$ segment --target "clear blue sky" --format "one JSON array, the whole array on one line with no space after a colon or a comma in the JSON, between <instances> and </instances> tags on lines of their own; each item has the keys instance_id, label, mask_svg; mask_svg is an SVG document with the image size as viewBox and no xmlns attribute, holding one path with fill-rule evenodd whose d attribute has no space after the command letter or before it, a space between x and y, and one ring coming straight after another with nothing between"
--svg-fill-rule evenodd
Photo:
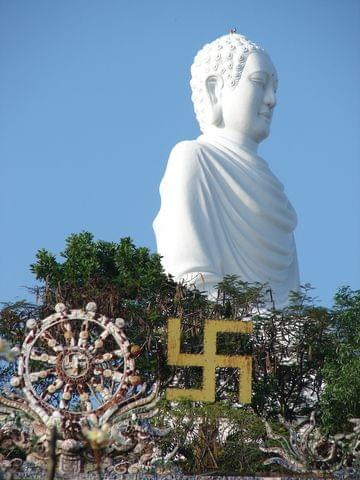
<instances>
[{"instance_id":1,"label":"clear blue sky","mask_svg":"<svg viewBox=\"0 0 360 480\"><path fill-rule=\"evenodd\" d=\"M356 0L235 0L162 1L85 0L0 0L0 109L1 215L0 302L29 296L23 286L35 284L29 269L38 248L43 247L55 253L61 251L68 234L89 230L99 239L115 241L124 236L131 236L137 245L155 250L155 240L151 225L159 207L158 187L172 146L179 140L196 138L199 134L190 99L189 70L195 53L204 44L227 32L233 26L269 51L279 74L278 104L274 116L271 136L261 146L259 152L284 184L289 198L297 210L299 221L296 236L302 281L313 283L322 304L329 305L338 286L348 284L354 289L360 286L360 2Z\"/></svg>"}]
</instances>

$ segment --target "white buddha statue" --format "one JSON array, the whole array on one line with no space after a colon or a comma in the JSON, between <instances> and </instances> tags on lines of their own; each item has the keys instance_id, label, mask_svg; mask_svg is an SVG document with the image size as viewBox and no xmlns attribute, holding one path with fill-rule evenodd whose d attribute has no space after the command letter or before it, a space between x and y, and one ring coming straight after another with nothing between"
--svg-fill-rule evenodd
<instances>
[{"instance_id":1,"label":"white buddha statue","mask_svg":"<svg viewBox=\"0 0 360 480\"><path fill-rule=\"evenodd\" d=\"M299 275L294 233L297 221L296 214L284 192L284 187L271 171L267 163L257 153L258 144L269 135L273 111L276 104L277 73L268 54L256 44L235 33L229 33L204 46L197 54L191 69L192 98L197 118L203 134L195 140L179 142L172 150L160 187L161 207L153 225L157 242L157 246L165 271L173 275L175 280L193 283L201 290L207 291L210 297L215 295L215 287L225 275L236 274L243 281L267 283L271 289L276 308L287 305L289 292L299 288Z\"/></svg>"}]
</instances>

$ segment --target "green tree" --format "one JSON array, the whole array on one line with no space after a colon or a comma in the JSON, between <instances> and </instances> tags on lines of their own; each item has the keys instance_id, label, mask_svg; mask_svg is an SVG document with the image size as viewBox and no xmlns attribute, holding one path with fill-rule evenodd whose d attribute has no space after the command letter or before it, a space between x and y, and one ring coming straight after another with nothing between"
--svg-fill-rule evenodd
<instances>
[{"instance_id":1,"label":"green tree","mask_svg":"<svg viewBox=\"0 0 360 480\"><path fill-rule=\"evenodd\" d=\"M182 458L180 464L184 472L201 474L205 472L214 471L225 474L232 474L247 473L267 470L262 465L265 456L258 448L259 439L263 437L265 433L264 425L260 418L249 408L236 408L227 402L217 402L210 404L204 404L186 401L172 402L163 401L160 407L160 414L157 418L158 424L163 427L170 427L170 433L163 439L162 448L170 452L174 447L178 446L178 453Z\"/></svg>"},{"instance_id":2,"label":"green tree","mask_svg":"<svg viewBox=\"0 0 360 480\"><path fill-rule=\"evenodd\" d=\"M355 417L360 418L360 290L354 291L347 287L343 287L337 292L331 318L331 339L333 343L333 353L327 357L323 371L325 387L320 402L322 422L325 432L333 434L352 429L351 425L348 420Z\"/></svg>"},{"instance_id":3,"label":"green tree","mask_svg":"<svg viewBox=\"0 0 360 480\"><path fill-rule=\"evenodd\" d=\"M148 249L143 247L137 249L129 237L123 238L118 242L94 241L93 235L87 231L82 233L70 235L66 240L65 250L60 254L61 261L57 260L56 256L44 249L39 250L36 255L37 262L31 265L31 270L42 284L35 292L42 302L44 306L52 308L55 303L61 301L73 306L83 305L91 299L95 300L103 313L111 316L120 312L126 303L128 308L130 300L135 305L137 301L140 307L152 305L164 298L174 290L174 284L164 273L161 264L159 255L150 253Z\"/></svg>"}]
</instances>

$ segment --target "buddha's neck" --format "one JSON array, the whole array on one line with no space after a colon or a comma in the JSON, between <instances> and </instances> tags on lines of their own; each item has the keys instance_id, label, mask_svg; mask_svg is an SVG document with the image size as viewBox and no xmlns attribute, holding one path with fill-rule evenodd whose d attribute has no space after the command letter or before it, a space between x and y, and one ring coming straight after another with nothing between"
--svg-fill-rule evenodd
<instances>
[{"instance_id":1,"label":"buddha's neck","mask_svg":"<svg viewBox=\"0 0 360 480\"><path fill-rule=\"evenodd\" d=\"M257 153L258 144L247 136L239 132L234 132L234 131L216 127L217 126L208 126L204 132L205 135L213 136L216 137L223 138L230 141L235 143L237 146L255 154Z\"/></svg>"}]
</instances>

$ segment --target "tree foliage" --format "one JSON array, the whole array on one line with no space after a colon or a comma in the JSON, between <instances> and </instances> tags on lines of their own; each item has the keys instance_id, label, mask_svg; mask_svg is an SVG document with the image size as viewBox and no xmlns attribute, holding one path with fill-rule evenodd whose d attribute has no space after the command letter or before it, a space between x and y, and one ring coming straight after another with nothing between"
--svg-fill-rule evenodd
<instances>
[{"instance_id":1,"label":"tree foliage","mask_svg":"<svg viewBox=\"0 0 360 480\"><path fill-rule=\"evenodd\" d=\"M217 402L210 404L204 404L186 401L172 402L163 401L160 408L160 414L157 421L160 426L171 426L169 435L164 438L162 447L170 451L178 446L179 463L185 473L202 473L206 471L215 471L219 473L247 473L264 470L262 463L264 456L258 447L259 439L263 437L265 433L264 425L260 418L249 408L235 408L227 402Z\"/></svg>"},{"instance_id":2,"label":"tree foliage","mask_svg":"<svg viewBox=\"0 0 360 480\"><path fill-rule=\"evenodd\" d=\"M91 301L96 301L100 312L108 316L125 318L128 338L141 347L142 354L137 360L137 366L143 377L150 382L159 377L163 390L169 385L185 388L202 386L202 372L200 368L176 368L167 366L167 318L180 316L182 328L181 348L183 352L198 353L203 352L203 327L205 319L253 320L254 331L251 336L220 333L217 340L217 353L233 355L251 354L253 358L253 392L251 409L238 404L239 374L234 369L217 369L216 403L209 405L180 402L171 408L164 402L160 420L167 419L172 426L172 436L181 446L182 467L188 472L218 471L224 473L246 473L258 471L265 455L256 447L264 433L260 417L276 420L279 414L290 421L315 409L321 414L324 430L330 434L341 431L349 418L360 415L360 293L344 288L337 293L333 310L314 306L310 285L305 285L300 293L294 294L290 306L282 310L268 307L271 293L266 285L246 283L235 276L227 276L218 286L218 298L213 301L191 286L176 283L163 272L159 255L150 253L147 248L137 248L128 236L117 242L96 241L91 233L83 232L67 238L64 251L58 256L44 249L37 251L36 262L30 267L39 284L32 289L36 297L36 304L21 302L5 304L1 312L0 334L14 345L19 345L23 342L26 320L32 317L44 317L53 312L54 305L59 302L65 303L68 308L81 308ZM13 371L13 365L3 364L2 378L5 382Z\"/></svg>"},{"instance_id":3,"label":"tree foliage","mask_svg":"<svg viewBox=\"0 0 360 480\"><path fill-rule=\"evenodd\" d=\"M42 284L36 291L43 304L51 308L55 303L60 301L70 305L84 304L91 298L96 300L102 312L111 316L122 310L130 301L141 306L154 306L156 302L163 299L174 290L174 285L163 272L159 255L150 253L148 249L144 247L136 248L129 237L122 238L119 243L102 241L94 241L92 234L87 231L67 237L66 248L60 255L62 261L57 260L56 256L44 249L38 251L36 257L37 261L31 266L31 270Z\"/></svg>"},{"instance_id":4,"label":"tree foliage","mask_svg":"<svg viewBox=\"0 0 360 480\"><path fill-rule=\"evenodd\" d=\"M352 430L348 420L353 417L360 418L360 290L353 291L348 287L342 287L335 296L335 303L331 318L331 338L333 345L331 353L327 356L323 372L325 388L321 396L321 404L322 421L324 428L327 433L335 434L341 431Z\"/></svg>"}]
</instances>

